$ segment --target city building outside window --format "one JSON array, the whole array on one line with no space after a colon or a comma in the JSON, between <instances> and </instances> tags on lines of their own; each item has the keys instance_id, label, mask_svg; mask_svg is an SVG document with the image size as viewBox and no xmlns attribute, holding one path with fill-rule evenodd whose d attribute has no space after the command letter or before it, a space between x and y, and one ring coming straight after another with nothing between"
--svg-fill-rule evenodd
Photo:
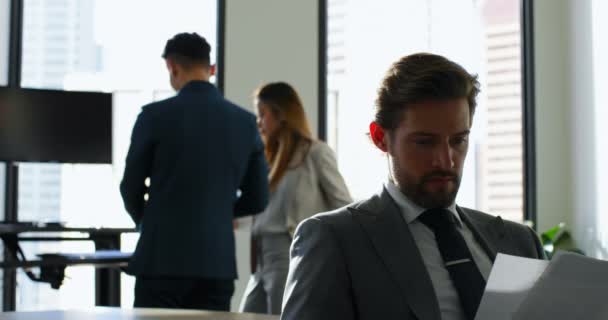
<instances>
[{"instance_id":1,"label":"city building outside window","mask_svg":"<svg viewBox=\"0 0 608 320\"><path fill-rule=\"evenodd\" d=\"M327 43L327 140L337 153L339 167L354 197L361 200L378 191L387 177L387 160L375 147L365 134L373 116L376 91L384 74L391 64L402 56L418 52L430 52L443 55L460 64L469 71L478 74L482 86L478 101L462 183L457 200L458 204L495 214L514 221L523 221L523 168L521 74L521 29L519 0L454 1L410 0L376 2L347 0L328 0Z\"/></svg>"}]
</instances>

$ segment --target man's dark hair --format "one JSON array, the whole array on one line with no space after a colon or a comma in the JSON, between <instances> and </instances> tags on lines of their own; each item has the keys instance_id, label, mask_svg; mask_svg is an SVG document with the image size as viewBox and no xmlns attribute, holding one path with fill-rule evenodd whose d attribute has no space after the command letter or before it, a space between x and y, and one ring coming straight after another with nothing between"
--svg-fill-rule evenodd
<instances>
[{"instance_id":1,"label":"man's dark hair","mask_svg":"<svg viewBox=\"0 0 608 320\"><path fill-rule=\"evenodd\" d=\"M210 66L210 52L211 48L208 42L202 37L196 33L179 33L167 41L162 56L163 58L172 60L176 63L186 67L191 67L197 65Z\"/></svg>"},{"instance_id":2,"label":"man's dark hair","mask_svg":"<svg viewBox=\"0 0 608 320\"><path fill-rule=\"evenodd\" d=\"M378 97L376 101L376 108L375 121L383 128L391 132L398 127L404 112L410 105L426 101L466 98L469 105L471 123L472 121L476 105L476 97L479 92L479 83L476 75L469 74L463 67L441 56L427 53L418 53L403 57L392 65L386 74L378 91Z\"/></svg>"}]
</instances>

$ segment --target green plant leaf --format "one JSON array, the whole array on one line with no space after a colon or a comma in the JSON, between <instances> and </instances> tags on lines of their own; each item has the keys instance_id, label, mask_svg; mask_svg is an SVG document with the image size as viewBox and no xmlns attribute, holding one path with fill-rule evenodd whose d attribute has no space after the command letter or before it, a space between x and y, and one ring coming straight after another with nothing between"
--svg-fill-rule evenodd
<instances>
[{"instance_id":1,"label":"green plant leaf","mask_svg":"<svg viewBox=\"0 0 608 320\"><path fill-rule=\"evenodd\" d=\"M541 240L543 245L549 244L553 244L555 242L561 237L565 230L565 223L559 223L557 226L553 227L546 231L541 234Z\"/></svg>"}]
</instances>

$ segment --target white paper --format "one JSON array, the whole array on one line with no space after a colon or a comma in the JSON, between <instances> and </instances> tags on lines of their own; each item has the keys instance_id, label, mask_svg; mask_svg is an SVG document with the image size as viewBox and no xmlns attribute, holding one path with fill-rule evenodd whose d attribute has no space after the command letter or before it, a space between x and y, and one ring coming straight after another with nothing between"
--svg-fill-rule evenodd
<instances>
[{"instance_id":1,"label":"white paper","mask_svg":"<svg viewBox=\"0 0 608 320\"><path fill-rule=\"evenodd\" d=\"M568 252L558 252L544 272L540 277L514 315L512 319L521 320L533 319L538 320L548 319L555 320L570 319L603 320L608 319L608 306L607 302L608 292L608 262Z\"/></svg>"},{"instance_id":2,"label":"white paper","mask_svg":"<svg viewBox=\"0 0 608 320\"><path fill-rule=\"evenodd\" d=\"M475 320L511 320L513 315L518 309L523 300L526 298L528 292L534 285L549 263L549 261L519 257L499 253L496 258L487 283L486 288L476 315Z\"/></svg>"}]
</instances>

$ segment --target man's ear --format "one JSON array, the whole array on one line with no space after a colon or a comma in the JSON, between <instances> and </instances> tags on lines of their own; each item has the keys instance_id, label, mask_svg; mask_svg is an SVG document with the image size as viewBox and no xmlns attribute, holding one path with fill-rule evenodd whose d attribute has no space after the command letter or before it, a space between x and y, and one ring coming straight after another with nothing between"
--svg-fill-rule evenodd
<instances>
[{"instance_id":1,"label":"man's ear","mask_svg":"<svg viewBox=\"0 0 608 320\"><path fill-rule=\"evenodd\" d=\"M216 65L214 64L212 65L210 65L209 70L209 74L210 76L214 76L216 73Z\"/></svg>"},{"instance_id":2,"label":"man's ear","mask_svg":"<svg viewBox=\"0 0 608 320\"><path fill-rule=\"evenodd\" d=\"M388 152L387 142L385 138L386 138L385 131L381 126L374 121L375 122L371 122L369 126L370 136L373 142L380 150L384 152Z\"/></svg>"},{"instance_id":3,"label":"man's ear","mask_svg":"<svg viewBox=\"0 0 608 320\"><path fill-rule=\"evenodd\" d=\"M177 74L177 65L174 61L170 59L166 59L166 65L169 72L171 76L175 77Z\"/></svg>"}]
</instances>

